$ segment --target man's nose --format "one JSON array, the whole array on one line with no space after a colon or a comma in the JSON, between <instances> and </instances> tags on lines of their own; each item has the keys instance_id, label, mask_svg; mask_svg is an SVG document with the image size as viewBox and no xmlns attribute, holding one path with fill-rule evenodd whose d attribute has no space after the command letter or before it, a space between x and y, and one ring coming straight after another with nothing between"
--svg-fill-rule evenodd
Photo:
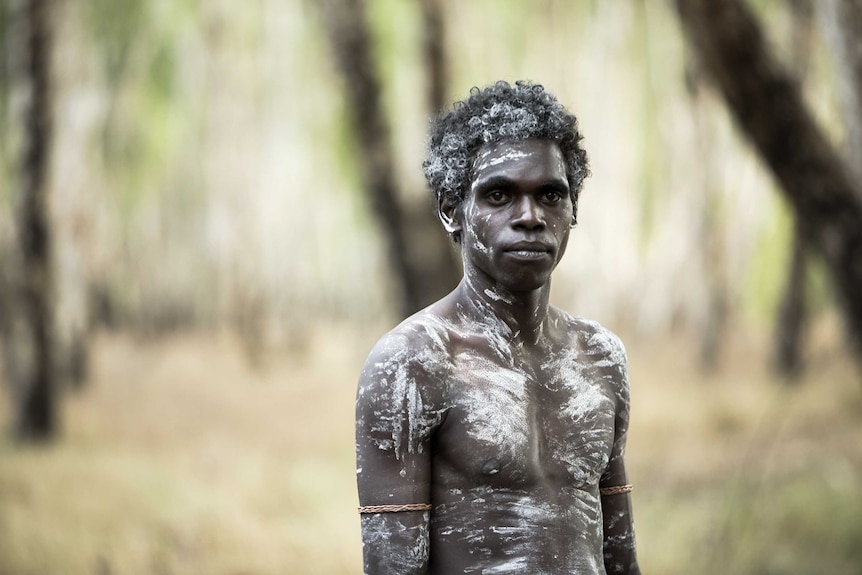
<instances>
[{"instance_id":1,"label":"man's nose","mask_svg":"<svg viewBox=\"0 0 862 575\"><path fill-rule=\"evenodd\" d=\"M516 213L511 225L517 229L525 229L529 230L544 229L545 224L544 212L542 208L534 198L526 195L515 204Z\"/></svg>"}]
</instances>

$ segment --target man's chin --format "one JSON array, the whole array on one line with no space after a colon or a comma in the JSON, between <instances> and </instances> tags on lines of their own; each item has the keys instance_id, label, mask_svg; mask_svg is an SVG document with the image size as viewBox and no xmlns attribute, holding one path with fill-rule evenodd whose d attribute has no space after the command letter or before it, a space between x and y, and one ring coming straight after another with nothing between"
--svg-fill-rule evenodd
<instances>
[{"instance_id":1,"label":"man's chin","mask_svg":"<svg viewBox=\"0 0 862 575\"><path fill-rule=\"evenodd\" d=\"M504 288L514 293L534 291L542 288L548 284L550 280L550 274L542 274L540 275L533 275L508 278L502 283Z\"/></svg>"}]
</instances>

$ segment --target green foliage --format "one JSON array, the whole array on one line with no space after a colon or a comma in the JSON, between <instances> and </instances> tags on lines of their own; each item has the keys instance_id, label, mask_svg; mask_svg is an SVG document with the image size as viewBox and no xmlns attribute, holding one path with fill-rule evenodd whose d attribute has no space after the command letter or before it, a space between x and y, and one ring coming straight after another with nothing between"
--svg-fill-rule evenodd
<instances>
[{"instance_id":1,"label":"green foliage","mask_svg":"<svg viewBox=\"0 0 862 575\"><path fill-rule=\"evenodd\" d=\"M756 319L768 322L774 315L776 306L786 282L792 236L792 215L786 203L778 198L773 199L775 217L766 224L754 249L747 277L747 285L742 292L744 297L744 309Z\"/></svg>"},{"instance_id":2,"label":"green foliage","mask_svg":"<svg viewBox=\"0 0 862 575\"><path fill-rule=\"evenodd\" d=\"M655 213L661 201L661 192L667 189L667 184L661 180L666 171L658 151L659 147L657 143L662 141L662 131L658 120L660 104L654 77L657 71L650 58L646 58L639 78L640 90L642 96L640 117L642 125L640 129L641 139L641 159L642 171L640 195L641 202L640 211L641 246L645 248L648 244L657 220ZM648 7L640 2L636 3L638 24L634 26L635 32L628 40L631 45L630 50L635 53L642 51L648 54L654 41L652 37L654 33L646 24L646 11Z\"/></svg>"},{"instance_id":3,"label":"green foliage","mask_svg":"<svg viewBox=\"0 0 862 575\"><path fill-rule=\"evenodd\" d=\"M395 73L404 67L405 60L417 63L421 57L422 31L418 3L395 0L378 0L367 3L368 20L373 39L376 60L385 84L392 81Z\"/></svg>"},{"instance_id":4,"label":"green foliage","mask_svg":"<svg viewBox=\"0 0 862 575\"><path fill-rule=\"evenodd\" d=\"M360 171L361 167L358 160L356 137L352 128L352 121L346 101L341 97L333 115L334 120L329 130L330 134L323 136L329 138L332 143L331 150L332 161L346 182L350 183L350 188L354 190L360 190Z\"/></svg>"},{"instance_id":5,"label":"green foliage","mask_svg":"<svg viewBox=\"0 0 862 575\"><path fill-rule=\"evenodd\" d=\"M720 516L715 524L723 535L712 545L703 573L739 573L787 575L856 574L862 564L862 549L858 544L862 539L862 501L859 490L860 473L846 462L827 462L792 476L762 484L746 482L728 491L723 520Z\"/></svg>"},{"instance_id":6,"label":"green foliage","mask_svg":"<svg viewBox=\"0 0 862 575\"><path fill-rule=\"evenodd\" d=\"M92 33L92 38L98 47L103 60L104 70L108 84L114 87L118 86L129 69L128 59L139 38L145 32L147 0L126 0L122 2L111 0L90 0L86 5L87 23Z\"/></svg>"},{"instance_id":7,"label":"green foliage","mask_svg":"<svg viewBox=\"0 0 862 575\"><path fill-rule=\"evenodd\" d=\"M373 55L380 78L384 110L388 119L397 166L411 165L414 173L418 173L424 148L426 121L428 115L427 80L423 49L423 22L418 3L393 0L368 1L368 21L374 49ZM416 155L411 155L407 151L414 151Z\"/></svg>"},{"instance_id":8,"label":"green foliage","mask_svg":"<svg viewBox=\"0 0 862 575\"><path fill-rule=\"evenodd\" d=\"M170 168L170 163L191 127L189 109L193 95L180 91L177 79L180 73L177 60L182 40L193 31L195 5L190 0L177 2L134 0L119 3L112 0L91 0L86 6L86 22L99 55L105 88L109 101L103 127L100 148L107 173L112 180L123 218L128 219L146 194L161 187L153 184Z\"/></svg>"},{"instance_id":9,"label":"green foliage","mask_svg":"<svg viewBox=\"0 0 862 575\"><path fill-rule=\"evenodd\" d=\"M830 308L834 306L833 290L826 265L822 258L818 257L811 249L809 252L809 264L807 269L806 300L812 312L819 312Z\"/></svg>"},{"instance_id":10,"label":"green foliage","mask_svg":"<svg viewBox=\"0 0 862 575\"><path fill-rule=\"evenodd\" d=\"M374 273L361 294L341 287L326 270L354 270L356 257L342 247L359 237L378 237L358 183L361 168L341 88L320 26L308 20L318 14L314 1L254 2L232 6L188 0L82 0L64 9L76 18L60 28L86 78L58 83L58 107L97 109L105 115L86 126L88 181L102 187L91 194L114 237L98 237L102 245L125 246L103 257L122 259L107 284L116 286L117 300L131 296L129 267L159 280L181 305L200 306L199 288L233 277L234 252L208 253L206 271L174 263L184 273L167 272L159 249L183 247L192 253L212 243L211 226L221 225L224 239L238 229L234 222L210 222L211 214L231 213L238 200L231 191L247 186L263 192L242 209L258 237L247 255L264 269L281 269L272 243L292 244L294 236L321 238L302 258L309 280L328 286L294 287L296 299L330 297L346 309L386 288L385 273ZM666 272L662 266L650 268L652 258L676 257L654 252L667 231L666 209L698 204L699 193L712 194L707 224L718 246L738 233L744 250L749 237L761 233L754 252L707 260L706 265L736 264L723 272L734 283L728 299L759 321L770 323L784 283L791 227L787 206L734 201L729 189L760 182L727 176L747 153L728 137L730 116L707 107L710 127L702 151L713 163L715 190L697 190L688 175L701 167L689 134L691 110L682 83L685 51L671 3L636 3L480 0L462 5L444 1L451 97L463 97L469 87L499 78L529 78L546 83L582 118L595 171L588 196L600 210L617 213L629 229L604 242L598 228L581 228L596 241L597 252L578 254L576 241L555 279L559 294L575 294L561 306L580 306L592 299L607 301L607 317L635 298L644 276ZM425 193L420 170L428 113L421 5L399 0L367 0L367 9L400 188L417 199ZM9 27L20 0L0 0L0 209L4 224L11 219L12 178L23 124L14 107L27 94L13 83L10 49L18 50L20 27ZM315 214L284 230L255 218L304 202L305 189L322 192L302 204L305 212L338 211L323 227ZM788 7L777 0L752 0L751 4L773 36L787 28ZM809 295L814 310L830 305L831 295L821 263L810 266ZM229 170L240 183L208 190L223 156L238 163ZM673 232L681 244L697 245L700 213ZM596 262L598 282L584 282L571 262L579 256ZM675 301L705 282L692 275L662 296ZM268 273L264 293L282 293L284 272ZM604 203L599 179L616 171L604 184L617 204ZM588 295L602 283L614 285L617 295ZM833 77L826 72L808 84L828 85ZM616 259L610 247L636 257ZM829 60L826 51L815 42L818 58ZM680 314L692 313L692 304L682 304ZM213 290L228 294L230 288L220 284ZM74 113L61 122L78 123ZM172 248L176 261L187 256ZM94 87L91 58L97 69Z\"/></svg>"},{"instance_id":11,"label":"green foliage","mask_svg":"<svg viewBox=\"0 0 862 575\"><path fill-rule=\"evenodd\" d=\"M773 320L788 279L794 224L794 216L786 202L779 198L773 198L773 211L774 216L764 227L756 244L747 276L746 285L742 291L744 311L753 319L767 323ZM807 258L805 296L806 302L812 312L819 312L829 308L833 305L832 289L824 262L810 246L806 254Z\"/></svg>"}]
</instances>

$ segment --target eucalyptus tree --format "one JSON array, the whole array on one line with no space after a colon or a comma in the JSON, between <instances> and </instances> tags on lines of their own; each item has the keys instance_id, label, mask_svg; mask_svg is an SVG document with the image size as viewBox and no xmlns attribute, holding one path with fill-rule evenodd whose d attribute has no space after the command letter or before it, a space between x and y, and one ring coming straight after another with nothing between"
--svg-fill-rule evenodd
<instances>
[{"instance_id":1,"label":"eucalyptus tree","mask_svg":"<svg viewBox=\"0 0 862 575\"><path fill-rule=\"evenodd\" d=\"M17 220L21 270L13 303L20 306L27 327L23 332L28 340L25 344L27 359L20 374L24 381L11 383L20 391L16 427L17 435L23 439L41 441L53 438L59 430L58 383L55 367L55 351L53 237L49 206L48 183L53 126L51 62L53 38L51 0L27 0L24 6L24 25L27 31L26 36L24 75L29 87L29 98L24 119L24 142L20 167L21 196Z\"/></svg>"},{"instance_id":2,"label":"eucalyptus tree","mask_svg":"<svg viewBox=\"0 0 862 575\"><path fill-rule=\"evenodd\" d=\"M352 122L351 130L359 165L361 186L384 237L389 259L402 297L397 307L402 316L406 316L429 304L454 287L459 276L454 251L447 243L446 237L437 224L427 203L417 206L406 201L396 177L392 135L382 98L382 79L374 57L376 48L374 34L369 24L364 0L327 0L320 4L323 22L337 69L341 77ZM445 92L445 66L444 45L441 40L444 21L442 5L433 0L422 0L426 26L425 51L431 107L439 107Z\"/></svg>"},{"instance_id":3,"label":"eucalyptus tree","mask_svg":"<svg viewBox=\"0 0 862 575\"><path fill-rule=\"evenodd\" d=\"M825 261L845 316L857 357L862 361L862 201L858 186L847 164L824 134L802 99L798 85L769 49L759 23L745 3L740 0L713 2L706 0L676 0L677 10L687 37L707 72L722 94L733 117L755 147L778 181L798 220L802 234Z\"/></svg>"}]
</instances>

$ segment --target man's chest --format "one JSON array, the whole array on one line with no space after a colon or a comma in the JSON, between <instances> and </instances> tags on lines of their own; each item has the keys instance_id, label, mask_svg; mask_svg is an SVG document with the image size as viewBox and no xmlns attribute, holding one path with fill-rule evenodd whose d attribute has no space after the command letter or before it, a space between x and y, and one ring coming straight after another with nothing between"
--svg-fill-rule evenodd
<instances>
[{"instance_id":1,"label":"man's chest","mask_svg":"<svg viewBox=\"0 0 862 575\"><path fill-rule=\"evenodd\" d=\"M509 363L478 354L464 353L454 358L447 387L447 416L435 439L435 452L442 465L441 473L454 482L480 483L508 485L546 483L562 486L582 487L595 484L606 466L613 445L616 404L608 384L591 369L572 361L534 362L528 365Z\"/></svg>"}]
</instances>

